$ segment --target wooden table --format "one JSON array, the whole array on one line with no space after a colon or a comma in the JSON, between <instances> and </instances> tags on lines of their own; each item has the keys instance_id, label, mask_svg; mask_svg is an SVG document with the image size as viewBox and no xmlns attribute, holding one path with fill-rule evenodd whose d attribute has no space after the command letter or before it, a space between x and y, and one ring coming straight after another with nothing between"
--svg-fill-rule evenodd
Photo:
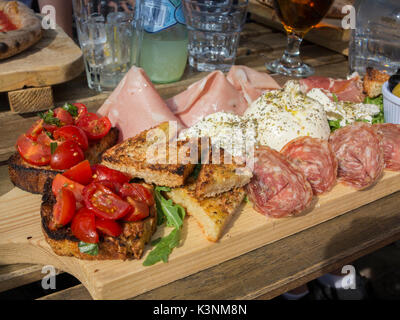
<instances>
[{"instance_id":1,"label":"wooden table","mask_svg":"<svg viewBox=\"0 0 400 320\"><path fill-rule=\"evenodd\" d=\"M400 200L400 191L391 195L316 226L218 265L133 298L138 299L269 299L307 282L384 246L400 239L400 218L398 204ZM264 63L280 56L286 44L285 35L259 23L251 22L246 24L242 35L236 63L246 65L261 71L265 70ZM5 97L0 95L0 196L13 188L8 178L6 161L14 149L14 144L19 134L28 129L33 121L34 114L21 116L8 110ZM302 50L304 60L315 68L317 75L336 77L345 77L348 71L347 58L341 54L310 43L304 43ZM86 80L83 75L74 81L54 87L54 97L57 105L70 101L86 103L91 111L95 111L107 97L108 93L99 94L87 88ZM0 266L0 292L19 287L42 279L41 266L25 264ZM190 84L204 76L203 73L193 72L188 69L181 81L172 84L158 85L157 88L162 96L167 98L183 90ZM80 284L61 291L43 296L41 299L91 299L87 290ZM289 78L282 76L273 76L282 84Z\"/></svg>"}]
</instances>

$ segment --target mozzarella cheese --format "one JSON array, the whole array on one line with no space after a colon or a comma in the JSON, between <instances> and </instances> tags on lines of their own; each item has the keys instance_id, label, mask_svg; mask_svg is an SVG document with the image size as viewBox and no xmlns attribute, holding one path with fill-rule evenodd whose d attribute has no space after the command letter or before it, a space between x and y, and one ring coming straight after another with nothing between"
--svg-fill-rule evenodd
<instances>
[{"instance_id":1,"label":"mozzarella cheese","mask_svg":"<svg viewBox=\"0 0 400 320\"><path fill-rule=\"evenodd\" d=\"M329 139L330 129L325 111L322 105L317 101L308 97L300 92L300 87L298 81L288 81L283 89L269 91L253 102L243 116L246 121L254 121L258 127L256 128L257 134L256 139L259 144L268 146L279 151L281 150L284 145L293 139L300 136L309 136L322 139Z\"/></svg>"}]
</instances>

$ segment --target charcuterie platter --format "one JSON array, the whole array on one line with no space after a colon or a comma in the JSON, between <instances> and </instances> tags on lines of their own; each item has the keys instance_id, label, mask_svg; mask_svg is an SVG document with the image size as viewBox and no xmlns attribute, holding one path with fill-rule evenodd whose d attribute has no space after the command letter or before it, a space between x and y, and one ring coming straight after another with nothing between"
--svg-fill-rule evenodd
<instances>
[{"instance_id":1,"label":"charcuterie platter","mask_svg":"<svg viewBox=\"0 0 400 320\"><path fill-rule=\"evenodd\" d=\"M160 97L142 69L133 67L95 115L89 112L83 104L67 104L43 114L28 132L21 135L16 144L18 165L10 163L10 178L17 187L0 199L0 263L29 262L52 265L76 276L96 299L119 299L131 297L205 269L343 214L400 190L398 143L399 128L392 124L382 124L382 107L367 99L358 74L347 79L311 78L287 82L282 89L269 75L243 66L234 66L226 76L220 71L213 72L166 102ZM96 148L113 130L119 134L119 142L105 150ZM33 185L24 183L23 177L31 178L38 174L43 176L41 190L33 190ZM82 150L93 150L96 156L91 159ZM42 196L29 193L38 191Z\"/></svg>"}]
</instances>

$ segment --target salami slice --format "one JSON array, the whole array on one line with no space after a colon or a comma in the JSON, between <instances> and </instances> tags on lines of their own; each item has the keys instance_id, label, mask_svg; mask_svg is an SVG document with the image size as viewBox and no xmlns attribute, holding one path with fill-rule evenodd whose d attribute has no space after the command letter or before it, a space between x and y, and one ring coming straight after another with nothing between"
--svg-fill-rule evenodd
<instances>
[{"instance_id":1,"label":"salami slice","mask_svg":"<svg viewBox=\"0 0 400 320\"><path fill-rule=\"evenodd\" d=\"M360 190L368 187L374 184L380 177L384 168L384 155L381 140L381 136L374 131L372 125L362 122L357 122L353 124L337 130L331 135L329 141L338 160L338 180L348 185Z\"/></svg>"},{"instance_id":2,"label":"salami slice","mask_svg":"<svg viewBox=\"0 0 400 320\"><path fill-rule=\"evenodd\" d=\"M253 175L251 182L247 186L248 194L250 199L254 205L255 210L265 215L277 218L301 213L310 206L313 196L312 188L301 171L295 165L291 163L287 157L274 150L267 147L261 147L255 150L255 157Z\"/></svg>"},{"instance_id":3,"label":"salami slice","mask_svg":"<svg viewBox=\"0 0 400 320\"><path fill-rule=\"evenodd\" d=\"M330 191L336 182L338 164L334 153L328 141L306 136L294 139L285 145L281 151L285 155L300 168L313 189L314 194L321 194L325 192Z\"/></svg>"},{"instance_id":4,"label":"salami slice","mask_svg":"<svg viewBox=\"0 0 400 320\"><path fill-rule=\"evenodd\" d=\"M381 124L374 124L373 127L382 137L382 144L384 152L384 156L385 168L389 170L396 171L400 171L400 125L396 124L388 123Z\"/></svg>"}]
</instances>

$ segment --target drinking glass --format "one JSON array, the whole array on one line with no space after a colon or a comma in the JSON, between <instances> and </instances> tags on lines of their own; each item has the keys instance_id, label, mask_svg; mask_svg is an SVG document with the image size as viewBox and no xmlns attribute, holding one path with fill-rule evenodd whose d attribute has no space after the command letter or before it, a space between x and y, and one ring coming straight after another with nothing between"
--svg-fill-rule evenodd
<instances>
[{"instance_id":1,"label":"drinking glass","mask_svg":"<svg viewBox=\"0 0 400 320\"><path fill-rule=\"evenodd\" d=\"M135 0L129 0L124 1L120 0L109 1L105 0L73 0L74 13L80 46L83 52L85 66L89 88L99 91L114 89L132 65L137 63L139 58L139 51L142 34L142 26L138 14L135 15Z\"/></svg>"},{"instance_id":2,"label":"drinking glass","mask_svg":"<svg viewBox=\"0 0 400 320\"><path fill-rule=\"evenodd\" d=\"M206 71L221 70L227 72L234 63L240 36L246 17L248 0L183 0L183 8L188 31L188 42L189 64L194 68L200 71Z\"/></svg>"},{"instance_id":3,"label":"drinking glass","mask_svg":"<svg viewBox=\"0 0 400 320\"><path fill-rule=\"evenodd\" d=\"M302 62L300 55L300 45L306 33L319 23L329 10L335 0L274 0L274 7L276 12L282 23L287 34L287 47L282 57L270 63L266 64L267 69L272 72L297 77L306 77L314 74L314 69L310 66Z\"/></svg>"}]
</instances>

